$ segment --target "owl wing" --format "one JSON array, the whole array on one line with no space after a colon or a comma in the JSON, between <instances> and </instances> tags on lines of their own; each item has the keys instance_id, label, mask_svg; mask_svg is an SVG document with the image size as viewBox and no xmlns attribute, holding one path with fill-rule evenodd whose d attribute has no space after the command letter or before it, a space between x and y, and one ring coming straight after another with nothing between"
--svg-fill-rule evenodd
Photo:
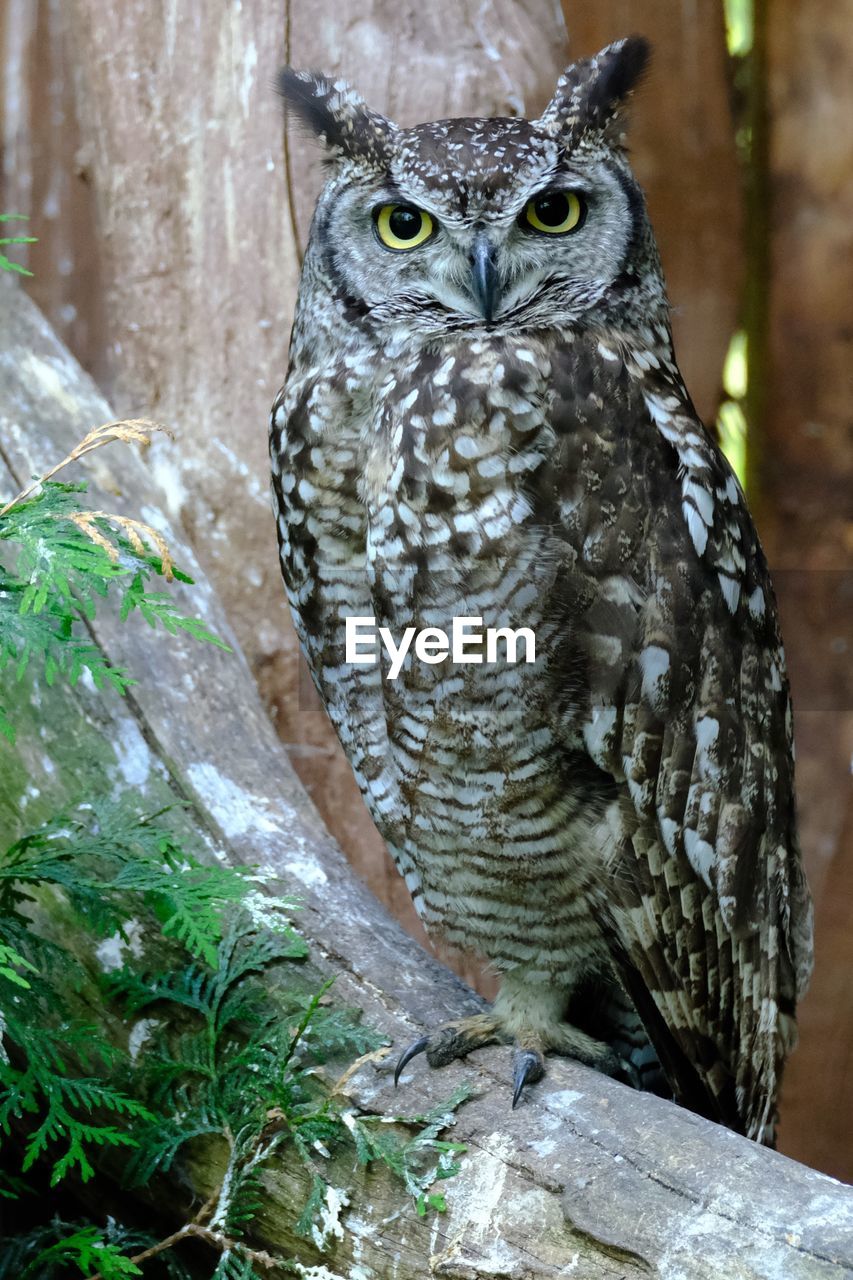
<instances>
[{"instance_id":1,"label":"owl wing","mask_svg":"<svg viewBox=\"0 0 853 1280\"><path fill-rule=\"evenodd\" d=\"M736 476L697 418L675 371L633 364L625 351L606 365L609 384L586 395L573 358L561 362L571 389L556 378L555 425L563 454L556 502L569 556L568 572L596 580L596 594L578 625L578 640L587 655L588 702L579 727L590 757L620 785L616 847L602 908L614 961L645 1025L678 1101L761 1140L771 1138L781 1063L795 1041L794 1007L808 980L811 964L811 909L796 838L790 701L774 597L763 555Z\"/></svg>"}]
</instances>

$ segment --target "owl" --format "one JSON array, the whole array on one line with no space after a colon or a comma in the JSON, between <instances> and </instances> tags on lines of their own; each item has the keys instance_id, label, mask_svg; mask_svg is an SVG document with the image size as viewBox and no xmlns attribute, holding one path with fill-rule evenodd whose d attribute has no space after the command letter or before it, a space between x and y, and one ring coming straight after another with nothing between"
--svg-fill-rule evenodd
<instances>
[{"instance_id":1,"label":"owl","mask_svg":"<svg viewBox=\"0 0 853 1280\"><path fill-rule=\"evenodd\" d=\"M568 67L540 118L458 118L402 129L371 109L348 84L286 68L279 83L288 111L324 144L327 171L303 265L287 378L270 415L273 488L284 582L304 654L368 807L431 935L483 958L501 981L489 1011L430 1029L400 1056L396 1074L419 1051L436 1067L492 1042L513 1046L512 1105L544 1074L546 1054L562 1054L669 1098L758 1141L772 1142L781 1069L796 1040L795 1007L812 965L812 912L796 836L790 699L774 598L764 557L737 478L696 412L675 363L665 286L646 206L625 151L625 108L649 58L647 41L632 36ZM394 675L385 649L348 661L347 619L367 620L397 639L411 628L433 640L463 618L508 639L490 655L475 636L458 659L434 646L409 651ZM535 655L513 661L508 636L523 627L535 636Z\"/></svg>"}]
</instances>

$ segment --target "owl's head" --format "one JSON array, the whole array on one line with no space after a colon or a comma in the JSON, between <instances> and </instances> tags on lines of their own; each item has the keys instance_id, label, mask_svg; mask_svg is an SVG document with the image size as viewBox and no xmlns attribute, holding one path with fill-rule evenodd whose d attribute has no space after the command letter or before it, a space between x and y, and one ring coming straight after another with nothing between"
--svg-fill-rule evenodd
<instances>
[{"instance_id":1,"label":"owl's head","mask_svg":"<svg viewBox=\"0 0 853 1280\"><path fill-rule=\"evenodd\" d=\"M331 172L317 205L308 251L313 274L380 329L400 326L429 335L488 327L502 331L582 322L614 307L623 318L633 310L649 319L649 309L664 305L663 287L642 193L627 162L623 136L625 104L647 65L649 45L636 36L610 45L592 58L576 62L566 70L540 118L447 119L404 130L372 110L348 84L287 68L279 84L288 108L323 142Z\"/></svg>"}]
</instances>

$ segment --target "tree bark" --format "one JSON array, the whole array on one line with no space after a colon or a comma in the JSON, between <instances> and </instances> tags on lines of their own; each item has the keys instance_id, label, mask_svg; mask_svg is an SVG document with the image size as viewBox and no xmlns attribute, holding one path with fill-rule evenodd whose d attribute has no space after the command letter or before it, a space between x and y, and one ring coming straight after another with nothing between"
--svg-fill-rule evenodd
<instances>
[{"instance_id":1,"label":"tree bark","mask_svg":"<svg viewBox=\"0 0 853 1280\"><path fill-rule=\"evenodd\" d=\"M428 1221L418 1219L383 1178L353 1170L351 1203L341 1215L342 1237L329 1236L324 1252L292 1232L306 1189L293 1169L279 1168L266 1181L267 1208L253 1228L252 1246L292 1253L315 1280L341 1277L466 1280L489 1277L633 1277L836 1280L853 1269L853 1191L651 1095L641 1095L569 1061L551 1060L547 1080L511 1111L508 1052L495 1048L437 1073L416 1065L408 1069L396 1094L387 1074L368 1064L350 1082L354 1104L372 1112L424 1111L466 1078L477 1093L460 1111L454 1137L468 1145L461 1172L447 1185L449 1212ZM336 975L336 997L356 1007L399 1048L435 1021L470 1012L478 999L403 932L353 874L324 828L268 722L245 659L176 637L163 644L104 610L93 625L95 640L113 660L140 678L126 699L57 687L18 697L19 746L4 747L0 826L6 840L96 789L141 794L156 804L178 798L188 803L187 819L219 857L274 867L285 892L298 892L304 905L299 917L319 973ZM27 298L4 282L0 290L0 486L9 495L62 456L91 427L115 415ZM210 626L237 647L227 617L188 546L173 529L149 466L121 447L93 455L86 469L94 504L141 515L165 533L180 565L198 578L192 599ZM213 1190L223 1154L213 1144L196 1151L181 1170L199 1198ZM172 1182L160 1196L164 1210L182 1194Z\"/></svg>"},{"instance_id":2,"label":"tree bark","mask_svg":"<svg viewBox=\"0 0 853 1280\"><path fill-rule=\"evenodd\" d=\"M755 426L754 439L763 533L774 566L793 689L797 745L801 832L816 901L816 967L811 989L801 1007L802 1050L792 1058L786 1081L781 1138L786 1150L843 1178L853 1178L853 1024L849 1015L850 914L839 907L850 902L853 883L853 662L853 434L850 415L853 402L853 257L850 252L850 228L853 223L853 134L839 124L853 113L853 3L849 0L779 0L757 6L765 46L768 165L766 224L769 230L769 279L762 283L767 292L765 412Z\"/></svg>"}]
</instances>

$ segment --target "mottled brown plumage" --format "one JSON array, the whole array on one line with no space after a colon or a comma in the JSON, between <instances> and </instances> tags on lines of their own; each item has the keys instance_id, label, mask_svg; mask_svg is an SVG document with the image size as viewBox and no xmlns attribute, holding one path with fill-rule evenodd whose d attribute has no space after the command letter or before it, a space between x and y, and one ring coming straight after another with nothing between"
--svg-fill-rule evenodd
<instances>
[{"instance_id":1,"label":"mottled brown plumage","mask_svg":"<svg viewBox=\"0 0 853 1280\"><path fill-rule=\"evenodd\" d=\"M795 1039L794 1007L811 971L811 912L795 832L790 703L773 597L765 562L737 479L696 415L675 364L659 263L643 200L622 146L622 107L645 63L646 44L634 38L568 69L540 120L458 120L401 130L368 110L349 87L290 71L282 79L287 104L327 143L332 170L317 207L303 273L287 382L272 411L271 451L283 573L310 668L371 811L431 932L487 958L503 978L493 1013L465 1025L439 1029L418 1043L435 1065L497 1038L517 1044L516 1088L541 1074L544 1052L563 1052L660 1092L760 1140L771 1140L781 1066ZM344 662L345 616L371 616L398 637L408 626L450 629L453 616L480 616L484 626L531 627L538 643L532 664L429 664L409 655L396 681L380 668ZM425 233L418 245L382 242L379 210L404 209L400 229Z\"/></svg>"}]
</instances>

